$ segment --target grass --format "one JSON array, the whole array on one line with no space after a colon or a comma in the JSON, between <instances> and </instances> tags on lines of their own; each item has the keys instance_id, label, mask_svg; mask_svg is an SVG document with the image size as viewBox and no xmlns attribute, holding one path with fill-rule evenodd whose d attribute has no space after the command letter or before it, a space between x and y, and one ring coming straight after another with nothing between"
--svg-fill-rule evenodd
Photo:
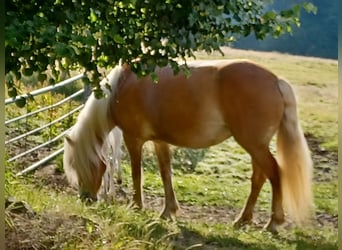
<instances>
[{"instance_id":1,"label":"grass","mask_svg":"<svg viewBox=\"0 0 342 250\"><path fill-rule=\"evenodd\" d=\"M231 139L210 148L201 150L192 150L173 148L174 185L176 194L183 211L176 222L160 220L158 216L163 198L163 188L153 152L150 145L146 145L144 153L144 188L147 208L143 211L136 211L125 198L112 203L99 202L89 205L80 202L74 192L68 188L54 188L48 183L32 174L22 177L17 177L13 174L22 166L6 163L6 195L27 202L38 215L36 223L26 224L31 227L28 232L20 231L26 225L10 212L6 218L13 222L12 227L23 234L30 232L25 241L40 242L38 249L261 249L337 249L337 227L335 221L337 217L337 161L335 157L337 150L337 61L300 57L274 53L251 52L227 49L226 58L247 57L265 66L279 75L283 75L293 83L298 99L301 124L311 142L314 161L314 194L316 219L312 225L293 227L287 225L276 235L260 230L269 217L271 191L270 185L266 183L259 197L255 213L255 224L237 230L233 228L232 222L242 208L249 193L251 168L249 156ZM132 188L130 173L129 160L126 155L123 162L124 176L124 187L130 193ZM54 163L57 169L61 167L60 156ZM204 54L199 54L197 58L209 58ZM212 54L211 59L221 58ZM7 112L17 112L16 108ZM274 142L271 147L275 151Z\"/></svg>"}]
</instances>

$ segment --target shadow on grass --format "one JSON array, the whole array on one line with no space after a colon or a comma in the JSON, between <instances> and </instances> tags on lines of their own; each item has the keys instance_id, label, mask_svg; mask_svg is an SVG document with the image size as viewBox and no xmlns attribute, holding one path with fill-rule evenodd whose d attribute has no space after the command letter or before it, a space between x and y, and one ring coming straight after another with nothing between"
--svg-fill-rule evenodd
<instances>
[{"instance_id":1,"label":"shadow on grass","mask_svg":"<svg viewBox=\"0 0 342 250\"><path fill-rule=\"evenodd\" d=\"M285 241L289 244L291 244L296 245L296 249L301 250L311 249L324 250L331 250L338 249L337 241L335 242L327 242L323 234L323 238L322 239L322 235L314 235L309 232L307 233L299 232L295 232L294 235L294 239L290 239L282 238L279 235L278 239L281 241Z\"/></svg>"},{"instance_id":2,"label":"shadow on grass","mask_svg":"<svg viewBox=\"0 0 342 250\"><path fill-rule=\"evenodd\" d=\"M224 236L211 234L204 236L196 230L188 228L188 226L179 226L181 231L173 241L173 249L204 249L208 250L215 249L231 249L236 250L240 249L257 250L273 250L280 249L279 245L281 246L283 242L285 246L291 245L291 249L302 250L319 249L328 250L338 249L337 243L323 241L318 239L311 235L307 235L304 233L295 233L295 235L289 239L283 236L264 233L266 235L257 239L258 243L245 242L237 238L238 231L231 236ZM274 243L278 240L278 244ZM253 237L252 234L248 237Z\"/></svg>"},{"instance_id":3,"label":"shadow on grass","mask_svg":"<svg viewBox=\"0 0 342 250\"><path fill-rule=\"evenodd\" d=\"M174 241L174 249L231 249L235 250L240 249L265 250L272 250L277 249L276 247L271 245L269 246L264 245L260 246L249 243L244 242L241 240L233 236L226 236L214 235L210 234L206 236L204 236L196 230L187 228L186 226L179 226L181 232Z\"/></svg>"}]
</instances>

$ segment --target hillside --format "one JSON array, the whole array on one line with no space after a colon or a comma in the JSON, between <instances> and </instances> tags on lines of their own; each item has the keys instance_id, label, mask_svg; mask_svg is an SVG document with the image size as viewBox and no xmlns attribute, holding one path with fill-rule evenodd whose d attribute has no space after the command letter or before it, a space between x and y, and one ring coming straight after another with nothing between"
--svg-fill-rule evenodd
<instances>
[{"instance_id":1,"label":"hillside","mask_svg":"<svg viewBox=\"0 0 342 250\"><path fill-rule=\"evenodd\" d=\"M270 37L262 41L256 40L253 36L245 37L232 45L236 48L267 51L275 51L292 54L328 58L337 59L338 49L337 9L337 0L330 1L310 0L317 8L317 14L307 13L302 10L301 17L301 28L293 27L293 34L286 34L277 39ZM289 1L285 0L277 0L268 8L279 10L290 7L292 4L300 2L306 2L304 0L298 1L293 0Z\"/></svg>"}]
</instances>

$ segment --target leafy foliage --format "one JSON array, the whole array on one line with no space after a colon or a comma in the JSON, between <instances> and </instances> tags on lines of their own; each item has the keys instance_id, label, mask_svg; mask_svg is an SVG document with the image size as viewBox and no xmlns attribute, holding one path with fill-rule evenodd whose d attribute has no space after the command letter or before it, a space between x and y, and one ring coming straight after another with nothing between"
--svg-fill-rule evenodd
<instances>
[{"instance_id":1,"label":"leafy foliage","mask_svg":"<svg viewBox=\"0 0 342 250\"><path fill-rule=\"evenodd\" d=\"M153 0L148 1L128 0L116 1L112 0L102 1L66 0L26 1L10 0L6 5L5 35L6 73L12 71L15 75L16 80L20 80L22 75L31 75L35 72L39 72L38 78L42 80L48 79L46 70L51 70L52 76L48 78L51 84L57 82L64 71L75 69L83 69L87 74L86 83L92 83L99 90L98 80L102 76L99 72L99 67L103 68L112 67L120 62L131 64L132 70L140 76L144 76L151 73L156 66L171 65L175 73L179 71L176 58L194 57L194 51L204 50L208 53L216 50L220 51L220 45L229 43L239 38L254 33L257 39L264 39L267 34L277 37L291 30L291 26L299 24L300 5L296 5L290 9L279 11L266 11L264 1L237 0L233 1L218 0L212 1L207 0L195 1L165 0L161 1ZM13 78L7 78L8 95L14 98L17 93ZM156 76L152 74L152 78L157 81Z\"/></svg>"}]
</instances>

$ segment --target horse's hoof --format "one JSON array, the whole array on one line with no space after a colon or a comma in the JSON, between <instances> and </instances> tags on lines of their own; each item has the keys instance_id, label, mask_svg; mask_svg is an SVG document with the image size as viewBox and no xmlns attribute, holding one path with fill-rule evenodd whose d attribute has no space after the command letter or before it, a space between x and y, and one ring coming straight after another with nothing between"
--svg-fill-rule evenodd
<instances>
[{"instance_id":1,"label":"horse's hoof","mask_svg":"<svg viewBox=\"0 0 342 250\"><path fill-rule=\"evenodd\" d=\"M144 208L144 204L137 204L136 202L132 201L128 201L128 208L133 210L136 211L142 211Z\"/></svg>"},{"instance_id":2,"label":"horse's hoof","mask_svg":"<svg viewBox=\"0 0 342 250\"><path fill-rule=\"evenodd\" d=\"M240 218L236 219L233 223L233 227L234 229L238 229L246 225L248 225L252 223L252 219L250 218L246 219L242 218Z\"/></svg>"},{"instance_id":3,"label":"horse's hoof","mask_svg":"<svg viewBox=\"0 0 342 250\"><path fill-rule=\"evenodd\" d=\"M278 233L278 227L279 227L281 223L280 224L274 221L271 221L269 222L265 225L263 229L266 231L267 231L275 235L279 234Z\"/></svg>"},{"instance_id":4,"label":"horse's hoof","mask_svg":"<svg viewBox=\"0 0 342 250\"><path fill-rule=\"evenodd\" d=\"M174 217L172 216L170 215L172 214L169 214L161 213L160 216L161 219L165 220L169 220L174 221Z\"/></svg>"},{"instance_id":5,"label":"horse's hoof","mask_svg":"<svg viewBox=\"0 0 342 250\"><path fill-rule=\"evenodd\" d=\"M179 209L177 206L177 208L170 210L172 209L164 209L162 213L160 214L160 218L168 220L170 220L174 221L177 216L179 213Z\"/></svg>"}]
</instances>

